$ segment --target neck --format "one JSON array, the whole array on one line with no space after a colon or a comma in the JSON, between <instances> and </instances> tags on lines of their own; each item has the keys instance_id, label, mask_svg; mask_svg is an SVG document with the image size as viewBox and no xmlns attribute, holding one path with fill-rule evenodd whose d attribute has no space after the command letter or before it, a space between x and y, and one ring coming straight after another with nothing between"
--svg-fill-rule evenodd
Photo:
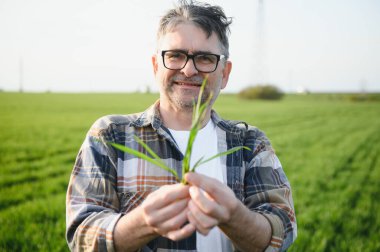
<instances>
[{"instance_id":1,"label":"neck","mask_svg":"<svg viewBox=\"0 0 380 252\"><path fill-rule=\"evenodd\" d=\"M192 123L192 121L193 109L182 109L174 108L170 106L165 106L165 104L160 104L159 111L164 125L168 128L175 130L182 130L186 131L191 129ZM201 124L202 129L206 124L207 124L211 116L211 108L207 108L206 115Z\"/></svg>"}]
</instances>

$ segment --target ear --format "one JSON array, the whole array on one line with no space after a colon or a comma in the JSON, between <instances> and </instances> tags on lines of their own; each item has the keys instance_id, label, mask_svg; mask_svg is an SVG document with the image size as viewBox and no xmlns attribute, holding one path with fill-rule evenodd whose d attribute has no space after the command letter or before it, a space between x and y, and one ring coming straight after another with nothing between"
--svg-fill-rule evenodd
<instances>
[{"instance_id":1,"label":"ear","mask_svg":"<svg viewBox=\"0 0 380 252\"><path fill-rule=\"evenodd\" d=\"M154 75L156 75L158 67L158 63L157 54L154 54L151 59L152 60L152 64L154 73Z\"/></svg>"},{"instance_id":2,"label":"ear","mask_svg":"<svg viewBox=\"0 0 380 252\"><path fill-rule=\"evenodd\" d=\"M224 68L222 71L223 75L222 80L222 84L221 89L224 89L226 86L228 82L229 76L231 72L232 68L232 62L230 61L226 61Z\"/></svg>"}]
</instances>

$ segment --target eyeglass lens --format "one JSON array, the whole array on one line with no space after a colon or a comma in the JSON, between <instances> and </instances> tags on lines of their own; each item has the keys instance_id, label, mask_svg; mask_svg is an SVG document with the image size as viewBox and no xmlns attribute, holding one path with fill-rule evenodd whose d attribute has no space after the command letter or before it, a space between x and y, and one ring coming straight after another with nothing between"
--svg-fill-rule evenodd
<instances>
[{"instance_id":1,"label":"eyeglass lens","mask_svg":"<svg viewBox=\"0 0 380 252\"><path fill-rule=\"evenodd\" d=\"M196 69L199 71L204 72L211 72L215 71L216 68L219 60L218 56L213 54L205 54L187 55L186 53L178 51L164 51L163 60L164 58L164 63L165 67L174 70L179 70L185 67L186 64L190 57L191 58L192 58Z\"/></svg>"}]
</instances>

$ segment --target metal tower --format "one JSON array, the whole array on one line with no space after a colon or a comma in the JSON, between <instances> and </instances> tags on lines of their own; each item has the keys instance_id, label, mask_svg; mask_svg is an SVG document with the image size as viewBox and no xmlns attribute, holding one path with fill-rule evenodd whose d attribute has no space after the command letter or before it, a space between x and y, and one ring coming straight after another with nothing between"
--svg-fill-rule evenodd
<instances>
[{"instance_id":1,"label":"metal tower","mask_svg":"<svg viewBox=\"0 0 380 252\"><path fill-rule=\"evenodd\" d=\"M264 0L258 0L258 4L256 18L256 29L254 39L254 58L253 60L254 64L253 75L254 84L262 84L267 81L266 70L266 64L265 60L266 56L266 52L265 29L265 17Z\"/></svg>"},{"instance_id":2,"label":"metal tower","mask_svg":"<svg viewBox=\"0 0 380 252\"><path fill-rule=\"evenodd\" d=\"M19 59L19 92L21 93L23 92L24 84L24 64L23 59L21 56Z\"/></svg>"}]
</instances>

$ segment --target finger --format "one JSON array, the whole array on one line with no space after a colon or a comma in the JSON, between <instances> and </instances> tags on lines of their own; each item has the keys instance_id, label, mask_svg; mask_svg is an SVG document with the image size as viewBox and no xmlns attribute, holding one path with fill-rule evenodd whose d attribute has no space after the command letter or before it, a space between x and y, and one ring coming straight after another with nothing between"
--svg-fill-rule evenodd
<instances>
[{"instance_id":1,"label":"finger","mask_svg":"<svg viewBox=\"0 0 380 252\"><path fill-rule=\"evenodd\" d=\"M194 225L192 223L188 223L181 228L177 230L171 231L164 235L163 236L168 238L174 241L177 241L188 237L196 230Z\"/></svg>"},{"instance_id":2,"label":"finger","mask_svg":"<svg viewBox=\"0 0 380 252\"><path fill-rule=\"evenodd\" d=\"M144 211L144 215L146 223L151 226L156 227L161 225L161 223L165 222L171 219L175 216L179 214L187 208L188 199L182 199L174 202L160 209L153 208L145 208Z\"/></svg>"},{"instance_id":3,"label":"finger","mask_svg":"<svg viewBox=\"0 0 380 252\"><path fill-rule=\"evenodd\" d=\"M187 214L187 217L190 223L194 226L197 231L198 232L205 236L209 233L209 230L205 229L200 226L198 222L195 218L193 214L192 214L190 210Z\"/></svg>"},{"instance_id":4,"label":"finger","mask_svg":"<svg viewBox=\"0 0 380 252\"><path fill-rule=\"evenodd\" d=\"M189 172L185 175L185 179L192 185L198 187L207 192L208 195L221 205L226 206L232 209L237 206L237 200L232 190L226 185L215 179L201 174Z\"/></svg>"},{"instance_id":5,"label":"finger","mask_svg":"<svg viewBox=\"0 0 380 252\"><path fill-rule=\"evenodd\" d=\"M188 204L188 208L195 219L197 224L202 227L208 229L210 229L217 225L218 225L218 220L212 216L206 214L197 206L195 202L191 200Z\"/></svg>"},{"instance_id":6,"label":"finger","mask_svg":"<svg viewBox=\"0 0 380 252\"><path fill-rule=\"evenodd\" d=\"M203 189L205 191L213 197L216 201L223 200L223 196L222 189L225 185L216 179L200 174L191 172L190 172L185 175L185 177L186 181L191 185L193 185Z\"/></svg>"},{"instance_id":7,"label":"finger","mask_svg":"<svg viewBox=\"0 0 380 252\"><path fill-rule=\"evenodd\" d=\"M213 228L219 224L217 223L219 223L217 219L202 212L193 201L189 201L189 205L188 203L189 209L188 218L190 222L190 218L191 219L191 223L194 223L198 231L202 233L203 235L207 235L209 231Z\"/></svg>"},{"instance_id":8,"label":"finger","mask_svg":"<svg viewBox=\"0 0 380 252\"><path fill-rule=\"evenodd\" d=\"M194 218L197 227L199 227L203 229L207 229L209 230L218 225L218 220L215 218L202 212L201 209L198 208L194 201L190 200L188 205L189 207L189 211Z\"/></svg>"},{"instance_id":9,"label":"finger","mask_svg":"<svg viewBox=\"0 0 380 252\"><path fill-rule=\"evenodd\" d=\"M190 195L192 200L188 203L193 203L205 214L211 217L213 217L217 219L222 219L226 218L226 209L217 203L208 193L203 191L199 188L195 186L191 186L189 190Z\"/></svg>"},{"instance_id":10,"label":"finger","mask_svg":"<svg viewBox=\"0 0 380 252\"><path fill-rule=\"evenodd\" d=\"M164 186L153 192L147 197L145 204L148 208L150 207L156 209L162 208L163 207L177 200L182 199L189 197L188 189L189 187L182 184L176 184L174 185L168 185Z\"/></svg>"},{"instance_id":11,"label":"finger","mask_svg":"<svg viewBox=\"0 0 380 252\"><path fill-rule=\"evenodd\" d=\"M181 228L187 221L187 215L188 209L186 208L178 214L174 215L169 219L168 219L161 223L157 226L157 230L159 230L160 234L164 234L174 230L177 230Z\"/></svg>"}]
</instances>

